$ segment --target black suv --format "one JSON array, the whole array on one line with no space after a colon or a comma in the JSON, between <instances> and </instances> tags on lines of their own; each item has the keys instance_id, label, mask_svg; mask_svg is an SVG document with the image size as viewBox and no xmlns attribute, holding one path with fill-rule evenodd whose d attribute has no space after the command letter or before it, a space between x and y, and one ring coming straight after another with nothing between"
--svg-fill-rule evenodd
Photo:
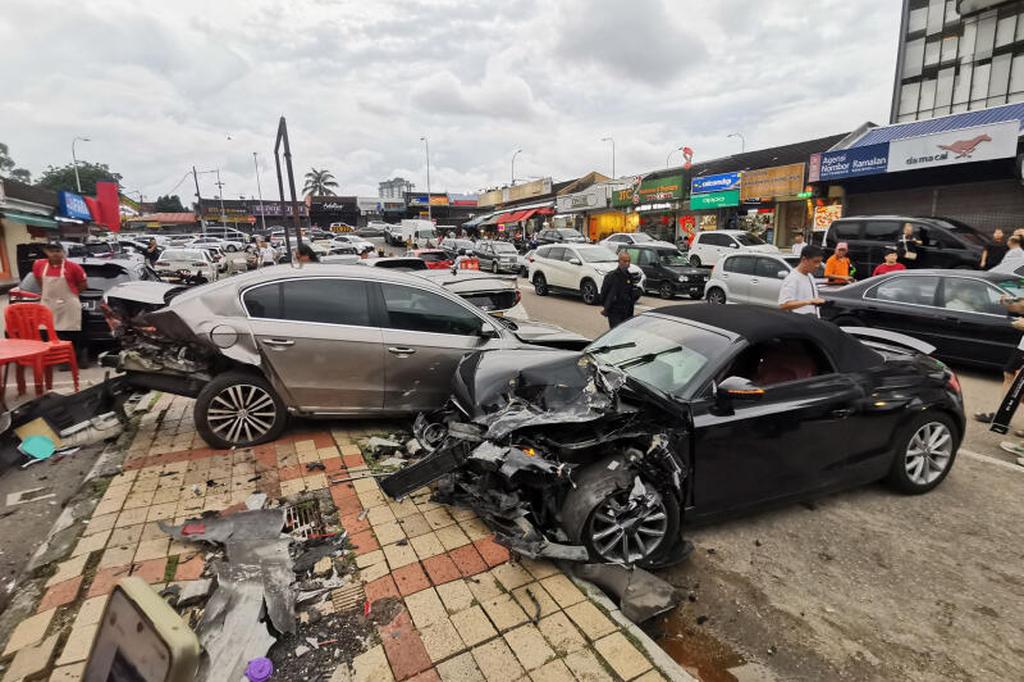
<instances>
[{"instance_id":1,"label":"black suv","mask_svg":"<svg viewBox=\"0 0 1024 682\"><path fill-rule=\"evenodd\" d=\"M922 243L917 248L918 256L914 263L914 269L934 268L947 269L978 269L982 251L991 241L989 237L973 227L949 218L877 215L844 217L833 221L824 236L822 245L827 255L831 254L839 242L849 243L849 256L856 269L857 280L869 277L877 265L883 262L887 247L896 245L905 223L913 225L914 237Z\"/></svg>"},{"instance_id":2,"label":"black suv","mask_svg":"<svg viewBox=\"0 0 1024 682\"><path fill-rule=\"evenodd\" d=\"M576 230L569 228L551 228L541 230L536 236L536 241L541 244L588 243L588 240Z\"/></svg>"},{"instance_id":3,"label":"black suv","mask_svg":"<svg viewBox=\"0 0 1024 682\"><path fill-rule=\"evenodd\" d=\"M645 290L650 293L657 292L662 298L671 299L678 294L684 294L695 300L702 298L709 275L708 269L692 267L683 253L677 248L663 245L645 244L618 244L617 253L625 252L630 255L631 262L642 270L646 278Z\"/></svg>"}]
</instances>

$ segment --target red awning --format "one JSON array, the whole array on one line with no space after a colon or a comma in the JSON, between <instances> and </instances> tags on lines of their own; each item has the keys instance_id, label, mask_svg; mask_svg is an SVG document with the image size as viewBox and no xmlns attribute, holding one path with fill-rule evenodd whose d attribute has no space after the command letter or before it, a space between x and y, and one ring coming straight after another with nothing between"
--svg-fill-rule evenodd
<instances>
[{"instance_id":1,"label":"red awning","mask_svg":"<svg viewBox=\"0 0 1024 682\"><path fill-rule=\"evenodd\" d=\"M513 213L509 212L500 215L493 221L497 224L501 224L505 223L512 222L512 217Z\"/></svg>"},{"instance_id":2,"label":"red awning","mask_svg":"<svg viewBox=\"0 0 1024 682\"><path fill-rule=\"evenodd\" d=\"M555 211L550 207L542 207L535 210L537 215L553 215Z\"/></svg>"},{"instance_id":3,"label":"red awning","mask_svg":"<svg viewBox=\"0 0 1024 682\"><path fill-rule=\"evenodd\" d=\"M537 209L531 209L520 212L518 220L526 220L533 216L537 211Z\"/></svg>"}]
</instances>

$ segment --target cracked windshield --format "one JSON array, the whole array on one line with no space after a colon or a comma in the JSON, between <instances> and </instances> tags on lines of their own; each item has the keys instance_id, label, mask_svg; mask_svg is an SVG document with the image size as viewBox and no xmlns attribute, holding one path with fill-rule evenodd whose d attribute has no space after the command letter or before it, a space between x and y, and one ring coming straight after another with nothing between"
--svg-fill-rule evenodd
<instances>
[{"instance_id":1,"label":"cracked windshield","mask_svg":"<svg viewBox=\"0 0 1024 682\"><path fill-rule=\"evenodd\" d=\"M4 680L167 682L843 681L1023 680L1024 415L1024 0L725 0L717 3L453 0L224 0L217 2L6 0L0 13L0 122L0 674Z\"/></svg>"}]
</instances>

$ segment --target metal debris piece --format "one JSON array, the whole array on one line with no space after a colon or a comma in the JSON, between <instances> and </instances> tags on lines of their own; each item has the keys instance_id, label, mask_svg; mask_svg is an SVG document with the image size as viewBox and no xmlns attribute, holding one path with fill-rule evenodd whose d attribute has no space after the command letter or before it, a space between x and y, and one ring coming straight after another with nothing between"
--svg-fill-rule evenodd
<instances>
[{"instance_id":1,"label":"metal debris piece","mask_svg":"<svg viewBox=\"0 0 1024 682\"><path fill-rule=\"evenodd\" d=\"M372 437L367 440L366 447L372 452L376 454L390 453L401 449L401 444L393 440L377 437Z\"/></svg>"},{"instance_id":2,"label":"metal debris piece","mask_svg":"<svg viewBox=\"0 0 1024 682\"><path fill-rule=\"evenodd\" d=\"M642 623L674 608L682 599L682 593L667 582L640 568L629 569L618 564L574 564L573 569L576 575L595 584L616 596L623 615L634 623Z\"/></svg>"}]
</instances>

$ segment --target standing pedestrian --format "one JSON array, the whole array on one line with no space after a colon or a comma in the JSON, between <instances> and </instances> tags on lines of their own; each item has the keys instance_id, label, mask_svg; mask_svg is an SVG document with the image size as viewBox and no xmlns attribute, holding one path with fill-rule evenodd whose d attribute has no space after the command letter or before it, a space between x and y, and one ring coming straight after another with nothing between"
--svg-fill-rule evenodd
<instances>
[{"instance_id":1,"label":"standing pedestrian","mask_svg":"<svg viewBox=\"0 0 1024 682\"><path fill-rule=\"evenodd\" d=\"M911 268L917 261L919 256L918 247L922 245L921 240L914 235L914 229L912 224L908 222L903 225L902 232L897 241L898 255L899 262L903 263L907 268Z\"/></svg>"},{"instance_id":2,"label":"standing pedestrian","mask_svg":"<svg viewBox=\"0 0 1024 682\"><path fill-rule=\"evenodd\" d=\"M806 245L803 234L802 232L796 234L794 238L794 242L791 248L791 253L796 256L800 256L802 252Z\"/></svg>"},{"instance_id":3,"label":"standing pedestrian","mask_svg":"<svg viewBox=\"0 0 1024 682\"><path fill-rule=\"evenodd\" d=\"M898 251L896 246L887 246L884 258L884 262L876 267L871 276L876 276L892 272L906 270L905 266L898 262Z\"/></svg>"},{"instance_id":4,"label":"standing pedestrian","mask_svg":"<svg viewBox=\"0 0 1024 682\"><path fill-rule=\"evenodd\" d=\"M257 256L261 267L270 266L276 264L277 255L276 250L261 238L258 244Z\"/></svg>"},{"instance_id":5,"label":"standing pedestrian","mask_svg":"<svg viewBox=\"0 0 1024 682\"><path fill-rule=\"evenodd\" d=\"M609 328L613 328L634 315L635 302L639 296L639 290L637 286L639 277L634 273L630 272L631 259L627 251L623 250L618 253L618 266L612 271L605 275L599 296L603 306L601 314L608 318Z\"/></svg>"},{"instance_id":6,"label":"standing pedestrian","mask_svg":"<svg viewBox=\"0 0 1024 682\"><path fill-rule=\"evenodd\" d=\"M786 277L781 285L778 301L780 309L820 317L818 307L824 304L825 300L819 297L817 286L813 276L821 265L823 256L821 249L813 245L808 245L801 251L801 259L797 266Z\"/></svg>"},{"instance_id":7,"label":"standing pedestrian","mask_svg":"<svg viewBox=\"0 0 1024 682\"><path fill-rule=\"evenodd\" d=\"M144 255L150 266L154 266L159 258L160 250L155 239L151 238L145 250Z\"/></svg>"},{"instance_id":8,"label":"standing pedestrian","mask_svg":"<svg viewBox=\"0 0 1024 682\"><path fill-rule=\"evenodd\" d=\"M1008 249L1004 239L1004 233L1002 229L996 228L993 233L993 238L991 243L984 248L979 265L982 270L991 270L1001 263Z\"/></svg>"},{"instance_id":9,"label":"standing pedestrian","mask_svg":"<svg viewBox=\"0 0 1024 682\"><path fill-rule=\"evenodd\" d=\"M83 267L66 259L63 246L58 242L50 242L44 248L45 258L35 260L31 271L41 288L40 302L51 310L54 321L54 328L62 339L71 341L77 353L79 367L88 367L88 356L82 336L82 306L79 295L87 286L87 277Z\"/></svg>"},{"instance_id":10,"label":"standing pedestrian","mask_svg":"<svg viewBox=\"0 0 1024 682\"><path fill-rule=\"evenodd\" d=\"M1000 271L1011 271L1020 265L1024 265L1024 249L1021 248L1024 241L1020 236L1014 233L1007 241L1008 248L1002 259L1001 264Z\"/></svg>"},{"instance_id":11,"label":"standing pedestrian","mask_svg":"<svg viewBox=\"0 0 1024 682\"><path fill-rule=\"evenodd\" d=\"M851 271L851 264L848 255L848 244L845 242L841 242L836 245L835 253L827 259L824 274L827 279L829 284L847 284L854 281Z\"/></svg>"},{"instance_id":12,"label":"standing pedestrian","mask_svg":"<svg viewBox=\"0 0 1024 682\"><path fill-rule=\"evenodd\" d=\"M315 252L309 244L304 242L296 248L296 260L300 263L320 263L319 258Z\"/></svg>"}]
</instances>

